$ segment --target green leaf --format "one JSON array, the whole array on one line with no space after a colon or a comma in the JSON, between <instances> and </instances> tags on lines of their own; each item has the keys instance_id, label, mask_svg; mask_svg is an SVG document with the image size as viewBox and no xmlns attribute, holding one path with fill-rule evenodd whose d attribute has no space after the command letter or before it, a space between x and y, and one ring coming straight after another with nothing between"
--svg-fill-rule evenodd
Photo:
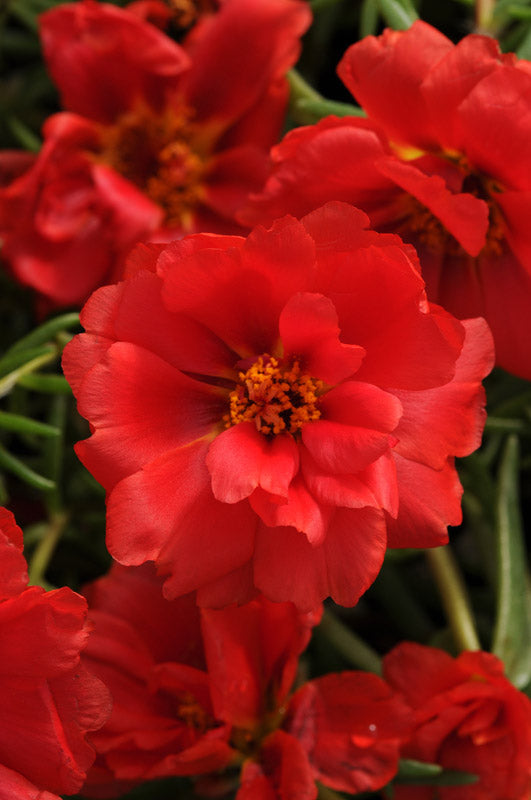
<instances>
[{"instance_id":1,"label":"green leaf","mask_svg":"<svg viewBox=\"0 0 531 800\"><path fill-rule=\"evenodd\" d=\"M360 11L360 18L359 33L360 39L370 35L374 35L377 34L379 17L378 6L375 0L363 0Z\"/></svg>"},{"instance_id":2,"label":"green leaf","mask_svg":"<svg viewBox=\"0 0 531 800\"><path fill-rule=\"evenodd\" d=\"M404 759L399 762L399 769L395 781L397 783L420 785L445 786L458 786L476 783L480 777L475 774L454 770L445 770L440 765Z\"/></svg>"},{"instance_id":3,"label":"green leaf","mask_svg":"<svg viewBox=\"0 0 531 800\"><path fill-rule=\"evenodd\" d=\"M519 688L528 684L531 678L531 594L525 569L526 557L519 497L519 443L516 435L510 435L507 440L503 453L498 476L497 517L496 523L498 567L497 586L497 603L496 618L492 646L492 652L504 661L507 677Z\"/></svg>"},{"instance_id":4,"label":"green leaf","mask_svg":"<svg viewBox=\"0 0 531 800\"><path fill-rule=\"evenodd\" d=\"M15 352L46 343L52 339L59 333L65 330L69 330L80 325L79 316L78 312L70 312L53 318L47 321L32 331L13 345L8 352Z\"/></svg>"},{"instance_id":5,"label":"green leaf","mask_svg":"<svg viewBox=\"0 0 531 800\"><path fill-rule=\"evenodd\" d=\"M57 355L57 348L52 345L43 345L36 347L30 347L24 350L9 350L0 360L0 379L17 370L20 366L39 358L44 355Z\"/></svg>"},{"instance_id":6,"label":"green leaf","mask_svg":"<svg viewBox=\"0 0 531 800\"><path fill-rule=\"evenodd\" d=\"M64 376L49 374L39 374L32 373L24 375L17 380L18 385L31 390L49 394L55 394L72 395L72 390L68 382Z\"/></svg>"},{"instance_id":7,"label":"green leaf","mask_svg":"<svg viewBox=\"0 0 531 800\"><path fill-rule=\"evenodd\" d=\"M49 438L56 438L61 432L59 428L26 417L21 415L0 411L0 428L11 431L24 434L37 435Z\"/></svg>"},{"instance_id":8,"label":"green leaf","mask_svg":"<svg viewBox=\"0 0 531 800\"><path fill-rule=\"evenodd\" d=\"M23 364L16 369L11 371L0 379L0 397L9 393L12 389L20 380L23 376L36 370L45 364L49 363L57 358L58 355L57 350L54 346L53 348L46 348L42 355L38 356Z\"/></svg>"},{"instance_id":9,"label":"green leaf","mask_svg":"<svg viewBox=\"0 0 531 800\"><path fill-rule=\"evenodd\" d=\"M396 30L407 30L419 17L411 6L406 7L396 0L377 0L380 12L387 24L392 28Z\"/></svg>"},{"instance_id":10,"label":"green leaf","mask_svg":"<svg viewBox=\"0 0 531 800\"><path fill-rule=\"evenodd\" d=\"M42 143L41 139L26 125L21 120L14 116L9 116L5 118L7 126L19 145L28 151L36 153L40 151Z\"/></svg>"},{"instance_id":11,"label":"green leaf","mask_svg":"<svg viewBox=\"0 0 531 800\"><path fill-rule=\"evenodd\" d=\"M426 778L430 779L440 775L443 771L442 765L422 762L410 759L401 759L399 763L399 767L397 775L395 779L398 782L408 782L420 778Z\"/></svg>"},{"instance_id":12,"label":"green leaf","mask_svg":"<svg viewBox=\"0 0 531 800\"><path fill-rule=\"evenodd\" d=\"M303 112L306 112L314 117L316 121L324 117L331 115L342 117L350 116L365 117L366 115L365 111L357 106L345 103L322 99L318 100L308 99L301 99L296 102L296 107Z\"/></svg>"},{"instance_id":13,"label":"green leaf","mask_svg":"<svg viewBox=\"0 0 531 800\"><path fill-rule=\"evenodd\" d=\"M2 467L7 471L12 473L31 486L39 490L48 491L55 488L54 482L37 473L26 465L19 459L11 454L0 444L0 467Z\"/></svg>"}]
</instances>

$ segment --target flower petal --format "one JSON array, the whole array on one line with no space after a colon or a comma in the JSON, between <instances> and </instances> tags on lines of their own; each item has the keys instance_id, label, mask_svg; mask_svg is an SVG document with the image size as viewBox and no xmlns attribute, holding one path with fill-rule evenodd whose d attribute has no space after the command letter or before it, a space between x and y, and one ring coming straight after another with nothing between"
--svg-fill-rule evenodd
<instances>
[{"instance_id":1,"label":"flower petal","mask_svg":"<svg viewBox=\"0 0 531 800\"><path fill-rule=\"evenodd\" d=\"M297 293L290 298L281 313L279 323L279 329L285 356L291 355L301 359L304 372L332 384L338 383L357 371L365 354L364 349L356 345L343 344L339 339L340 333L337 314L331 301L322 295L306 293Z\"/></svg>"}]
</instances>

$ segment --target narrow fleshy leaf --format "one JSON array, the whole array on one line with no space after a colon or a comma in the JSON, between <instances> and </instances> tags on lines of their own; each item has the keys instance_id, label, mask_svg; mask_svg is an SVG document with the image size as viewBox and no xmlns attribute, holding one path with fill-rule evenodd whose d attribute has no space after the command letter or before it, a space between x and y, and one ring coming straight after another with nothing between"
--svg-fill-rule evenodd
<instances>
[{"instance_id":1,"label":"narrow fleshy leaf","mask_svg":"<svg viewBox=\"0 0 531 800\"><path fill-rule=\"evenodd\" d=\"M50 438L57 437L60 433L59 429L51 425L37 421L21 415L0 411L0 428L11 431L24 434L33 434Z\"/></svg>"},{"instance_id":2,"label":"narrow fleshy leaf","mask_svg":"<svg viewBox=\"0 0 531 800\"><path fill-rule=\"evenodd\" d=\"M9 352L15 352L37 346L46 343L58 333L62 331L79 327L79 314L76 312L71 312L53 318L31 331L28 335L21 339L12 346Z\"/></svg>"},{"instance_id":3,"label":"narrow fleshy leaf","mask_svg":"<svg viewBox=\"0 0 531 800\"><path fill-rule=\"evenodd\" d=\"M526 562L522 521L519 509L519 443L516 435L511 435L507 440L501 461L498 484L497 511L498 582L497 593L497 609L492 648L492 652L504 662L507 676L519 688L525 687L531 678L531 597L525 566Z\"/></svg>"},{"instance_id":4,"label":"narrow fleshy leaf","mask_svg":"<svg viewBox=\"0 0 531 800\"><path fill-rule=\"evenodd\" d=\"M458 786L476 783L478 780L478 776L471 773L454 770L444 770L439 764L426 763L414 760L406 759L400 760L399 769L395 781L397 783L421 785L446 786Z\"/></svg>"},{"instance_id":5,"label":"narrow fleshy leaf","mask_svg":"<svg viewBox=\"0 0 531 800\"><path fill-rule=\"evenodd\" d=\"M360 11L359 38L361 39L371 35L377 35L379 19L378 6L373 0L363 0Z\"/></svg>"},{"instance_id":6,"label":"narrow fleshy leaf","mask_svg":"<svg viewBox=\"0 0 531 800\"><path fill-rule=\"evenodd\" d=\"M72 390L69 383L62 375L44 374L36 374L32 373L21 376L17 382L22 387L35 391L52 394L72 395Z\"/></svg>"},{"instance_id":7,"label":"narrow fleshy leaf","mask_svg":"<svg viewBox=\"0 0 531 800\"><path fill-rule=\"evenodd\" d=\"M56 348L52 345L41 346L18 350L13 348L6 353L0 360L0 376L3 377L13 372L23 365L28 363L33 360L49 354L55 354Z\"/></svg>"},{"instance_id":8,"label":"narrow fleshy leaf","mask_svg":"<svg viewBox=\"0 0 531 800\"><path fill-rule=\"evenodd\" d=\"M55 483L47 478L39 474L30 468L0 445L0 467L14 474L22 480L37 489L47 491L55 488Z\"/></svg>"},{"instance_id":9,"label":"narrow fleshy leaf","mask_svg":"<svg viewBox=\"0 0 531 800\"><path fill-rule=\"evenodd\" d=\"M415 11L408 6L407 10L398 0L377 0L381 15L389 26L396 30L405 30L409 28L418 17Z\"/></svg>"}]
</instances>

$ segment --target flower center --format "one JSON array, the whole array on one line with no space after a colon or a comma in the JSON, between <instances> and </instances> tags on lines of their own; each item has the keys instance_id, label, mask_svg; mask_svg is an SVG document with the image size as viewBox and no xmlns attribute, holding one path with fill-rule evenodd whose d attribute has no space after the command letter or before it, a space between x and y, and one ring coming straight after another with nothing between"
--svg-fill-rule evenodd
<instances>
[{"instance_id":1,"label":"flower center","mask_svg":"<svg viewBox=\"0 0 531 800\"><path fill-rule=\"evenodd\" d=\"M190 692L184 692L179 699L177 710L177 716L188 727L200 733L204 733L209 727L212 727L212 721L206 711L193 696Z\"/></svg>"},{"instance_id":2,"label":"flower center","mask_svg":"<svg viewBox=\"0 0 531 800\"><path fill-rule=\"evenodd\" d=\"M314 421L320 418L321 413L318 407L318 399L325 387L324 382L302 373L299 362L295 359L289 365L285 365L275 358L264 353L246 372L239 372L239 383L230 395L230 412L224 416L226 427L246 421L254 421L258 431L265 434L296 433L308 422Z\"/></svg>"},{"instance_id":3,"label":"flower center","mask_svg":"<svg viewBox=\"0 0 531 800\"><path fill-rule=\"evenodd\" d=\"M167 0L169 6L174 16L175 24L179 27L184 29L189 27L197 22L201 15L208 13L213 13L217 8L217 4L216 0Z\"/></svg>"},{"instance_id":4,"label":"flower center","mask_svg":"<svg viewBox=\"0 0 531 800\"><path fill-rule=\"evenodd\" d=\"M209 147L200 141L197 128L191 121L191 112L187 109L167 109L158 115L149 107L142 106L122 114L114 125L102 127L100 135L100 150L95 160L110 166L133 183L165 211L164 224L170 227L179 226L189 230L192 226L193 212L204 196L203 179Z\"/></svg>"},{"instance_id":5,"label":"flower center","mask_svg":"<svg viewBox=\"0 0 531 800\"><path fill-rule=\"evenodd\" d=\"M410 235L430 250L438 252L444 251L450 255L461 256L467 256L466 252L459 243L431 211L413 197L407 197L406 214L398 232L406 238ZM489 210L489 225L486 236L486 242L480 254L484 255L502 255L504 245L506 228L502 214L492 194L500 191L492 182L474 174L468 174L463 183L462 192L471 194L486 202Z\"/></svg>"}]
</instances>

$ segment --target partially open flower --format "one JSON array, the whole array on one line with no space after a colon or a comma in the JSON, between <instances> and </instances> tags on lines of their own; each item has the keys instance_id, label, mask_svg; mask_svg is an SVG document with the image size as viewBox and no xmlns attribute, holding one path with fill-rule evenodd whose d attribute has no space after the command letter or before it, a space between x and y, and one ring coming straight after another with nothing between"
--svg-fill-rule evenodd
<instances>
[{"instance_id":1,"label":"partially open flower","mask_svg":"<svg viewBox=\"0 0 531 800\"><path fill-rule=\"evenodd\" d=\"M232 789L238 800L312 800L318 795L315 781L350 792L379 788L396 774L399 749L411 731L411 712L379 676L361 672L331 674L305 683L293 693L299 658L322 614L320 607L304 615L290 603L273 603L260 596L244 606L199 610L190 594L169 602L162 597L161 582L151 565L128 569L115 564L109 575L86 588L95 628L87 653L88 664L106 683L114 698L113 712L107 725L96 735L97 760L82 793L97 797L112 797L145 780L169 776L201 776L199 786L220 789Z\"/></svg>"},{"instance_id":2,"label":"partially open flower","mask_svg":"<svg viewBox=\"0 0 531 800\"><path fill-rule=\"evenodd\" d=\"M79 412L91 422L93 436L77 445L77 454L108 491L107 533L109 550L119 562L131 565L153 559L169 577L164 588L169 598L197 589L199 604L217 606L249 599L257 589L273 600L290 600L303 609L313 609L327 594L344 605L353 605L378 574L387 547L435 546L447 542L447 524L459 524L461 489L452 460L478 447L484 420L482 378L492 366L492 341L484 320L459 322L438 307L429 307L413 249L396 237L365 230L366 216L348 205L330 204L298 222L288 216L268 231L258 227L248 238L195 235L166 246L140 246L132 259L128 281L96 291L81 314L87 333L76 337L65 350L64 369L78 399Z\"/></svg>"},{"instance_id":3,"label":"partially open flower","mask_svg":"<svg viewBox=\"0 0 531 800\"><path fill-rule=\"evenodd\" d=\"M460 771L478 776L477 782L451 786L397 786L395 790L397 800L528 800L531 790L531 704L528 698L514 687L505 676L503 663L492 654L483 652L463 652L455 660L443 651L409 642L397 646L384 658L384 675L391 686L399 692L415 712L415 730L403 749L403 755L408 758L439 764L447 769Z\"/></svg>"}]
</instances>

